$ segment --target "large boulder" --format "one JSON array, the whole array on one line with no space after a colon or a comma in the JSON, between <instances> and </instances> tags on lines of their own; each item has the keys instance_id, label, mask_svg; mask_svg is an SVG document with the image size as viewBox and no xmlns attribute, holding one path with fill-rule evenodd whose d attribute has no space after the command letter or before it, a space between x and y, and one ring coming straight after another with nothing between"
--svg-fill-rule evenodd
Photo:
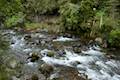
<instances>
[{"instance_id":1,"label":"large boulder","mask_svg":"<svg viewBox=\"0 0 120 80\"><path fill-rule=\"evenodd\" d=\"M95 43L96 42L99 44L103 44L103 39L100 37L98 37L95 39Z\"/></svg>"},{"instance_id":2,"label":"large boulder","mask_svg":"<svg viewBox=\"0 0 120 80\"><path fill-rule=\"evenodd\" d=\"M58 67L56 70L56 73L50 76L50 80L88 80L84 78L83 78L77 70L71 67L67 67L61 66L62 67Z\"/></svg>"},{"instance_id":3,"label":"large boulder","mask_svg":"<svg viewBox=\"0 0 120 80\"><path fill-rule=\"evenodd\" d=\"M39 70L44 76L49 77L51 73L52 73L54 69L53 66L52 66L48 64L45 63L43 64L39 67Z\"/></svg>"}]
</instances>

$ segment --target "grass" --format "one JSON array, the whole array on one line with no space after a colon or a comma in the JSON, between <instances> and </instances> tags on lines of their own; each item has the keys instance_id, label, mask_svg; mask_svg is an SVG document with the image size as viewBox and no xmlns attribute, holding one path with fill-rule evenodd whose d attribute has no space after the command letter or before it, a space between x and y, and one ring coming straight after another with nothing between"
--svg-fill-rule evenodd
<instances>
[{"instance_id":1,"label":"grass","mask_svg":"<svg viewBox=\"0 0 120 80\"><path fill-rule=\"evenodd\" d=\"M40 22L34 23L36 22L32 23L25 23L25 26L26 30L32 30L41 29L45 29L49 31L47 32L54 33L59 33L60 31L60 26L58 22L58 18L50 18L52 19L47 19Z\"/></svg>"}]
</instances>

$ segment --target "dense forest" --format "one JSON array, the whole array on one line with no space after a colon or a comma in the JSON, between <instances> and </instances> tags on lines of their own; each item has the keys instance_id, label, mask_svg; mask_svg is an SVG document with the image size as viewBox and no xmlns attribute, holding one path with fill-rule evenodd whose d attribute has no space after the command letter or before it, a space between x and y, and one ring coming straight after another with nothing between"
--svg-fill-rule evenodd
<instances>
[{"instance_id":1,"label":"dense forest","mask_svg":"<svg viewBox=\"0 0 120 80\"><path fill-rule=\"evenodd\" d=\"M28 36L24 36L27 41L32 43L31 47L34 43L33 39L32 39L31 35L28 35L28 33L32 34L37 31L40 30L48 31L48 33L55 36L56 35L61 35L63 36L72 38L74 36L80 39L80 44L81 42L83 47L83 45L87 45L93 44L97 45L103 49L106 49L102 51L108 52L106 51L107 49L114 50L116 52L119 51L120 45L120 0L0 0L0 56L0 80L9 80L8 77L18 72L14 71L19 69L12 70L8 68L6 70L6 64L4 64L4 60L3 60L5 55L13 52L20 53L15 50L9 52L11 43L10 43L8 38L6 41L6 36L15 35L12 33L8 33L11 35L5 35L7 31L6 32L3 30L13 30L19 33L13 37L15 37L19 34L24 35L19 32L24 31L21 33L26 33L24 34ZM39 48L43 49L47 44L47 49L48 47L53 45L54 50L53 51L49 52L48 56L51 57L56 54L53 52L61 49L64 47L61 47L61 43L53 43L49 41L50 38L51 40L51 37L47 37L48 40L43 41L42 40ZM73 51L77 52L81 52L82 50L78 48L79 46L77 42L76 40L75 47L73 44L75 43L67 42L65 44L74 46ZM16 79L11 78L13 79L11 80L43 80L45 79L38 79L38 76L34 75L33 75L31 79L22 79L24 78ZM31 62L35 62L40 57L36 54L32 54L32 55L27 58L33 59L32 60ZM49 70L43 69L47 71L46 72L40 69L41 71L45 73L45 77L47 74L47 77L45 80L52 80L48 78L48 76ZM120 75L119 78L114 78L116 79L110 78L105 78L101 79L102 80L120 80ZM87 80L88 79L76 78L70 78L69 80ZM67 80L69 79L65 79L62 78L58 79L51 79L53 80ZM90 78L90 80L100 80L100 79L98 79ZM16 40L16 44L21 46L19 42L18 44ZM15 47L16 49L20 49L21 51L21 47L19 48ZM47 68L51 70L51 69L48 65ZM14 38L14 40L10 42L15 43ZM108 56L113 58L115 56L111 55L113 56ZM37 46L38 46L40 42L38 41ZM64 69L62 68L63 73L64 73ZM43 47L42 44L46 44ZM23 65L23 63L19 62L19 63ZM34 51L31 52L34 53ZM35 53L37 53L36 50ZM10 74L7 73L10 72ZM35 38L37 41L36 37Z\"/></svg>"}]
</instances>

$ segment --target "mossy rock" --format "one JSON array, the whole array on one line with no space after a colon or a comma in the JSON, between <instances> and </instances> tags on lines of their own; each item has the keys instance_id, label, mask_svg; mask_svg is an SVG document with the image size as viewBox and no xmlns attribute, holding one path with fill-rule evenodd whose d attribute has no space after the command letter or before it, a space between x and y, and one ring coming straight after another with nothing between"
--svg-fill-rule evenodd
<instances>
[{"instance_id":1,"label":"mossy rock","mask_svg":"<svg viewBox=\"0 0 120 80\"><path fill-rule=\"evenodd\" d=\"M50 75L53 71L54 70L53 66L49 65L45 63L43 64L39 67L40 72L46 76L46 77L50 76Z\"/></svg>"},{"instance_id":2,"label":"mossy rock","mask_svg":"<svg viewBox=\"0 0 120 80\"><path fill-rule=\"evenodd\" d=\"M73 50L75 53L81 53L81 48L79 47L74 47Z\"/></svg>"},{"instance_id":3,"label":"mossy rock","mask_svg":"<svg viewBox=\"0 0 120 80\"><path fill-rule=\"evenodd\" d=\"M47 56L52 57L54 57L55 53L54 51L49 51L47 54Z\"/></svg>"},{"instance_id":4,"label":"mossy rock","mask_svg":"<svg viewBox=\"0 0 120 80\"><path fill-rule=\"evenodd\" d=\"M34 62L40 58L38 54L37 53L33 53L30 55L31 56L27 58L29 59L30 57L30 61L33 62Z\"/></svg>"}]
</instances>

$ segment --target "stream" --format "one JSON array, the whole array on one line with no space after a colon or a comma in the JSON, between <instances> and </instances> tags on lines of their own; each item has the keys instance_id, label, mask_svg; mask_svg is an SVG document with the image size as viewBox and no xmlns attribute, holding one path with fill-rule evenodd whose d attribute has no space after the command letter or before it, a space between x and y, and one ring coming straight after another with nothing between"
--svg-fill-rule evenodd
<instances>
[{"instance_id":1,"label":"stream","mask_svg":"<svg viewBox=\"0 0 120 80\"><path fill-rule=\"evenodd\" d=\"M84 48L81 44L79 38L62 36L61 35L47 34L49 33L45 31L29 32L24 33L22 32L17 32L13 30L3 30L2 33L10 43L10 50L14 56L16 56L17 59L23 63L23 67L21 68L25 70L27 68L23 68L25 66L30 67L29 73L30 72L34 71L35 73L39 73L37 70L37 69L41 63L41 61L45 62L45 63L56 67L58 66L62 66L71 67L77 69L80 75L81 74L87 75L87 79L94 80L120 80L120 60L115 59L111 59L107 57L105 52L98 46L96 45L88 46ZM29 58L32 54L33 53L37 53L38 57L39 56L41 57L37 60L33 62L31 62ZM49 56L48 55L50 52L54 54ZM76 51L73 49L76 48ZM21 80L23 79L19 79L17 80ZM41 79L39 80L43 80L45 79ZM15 80L14 78L13 80ZM52 75L51 76L52 78Z\"/></svg>"}]
</instances>

